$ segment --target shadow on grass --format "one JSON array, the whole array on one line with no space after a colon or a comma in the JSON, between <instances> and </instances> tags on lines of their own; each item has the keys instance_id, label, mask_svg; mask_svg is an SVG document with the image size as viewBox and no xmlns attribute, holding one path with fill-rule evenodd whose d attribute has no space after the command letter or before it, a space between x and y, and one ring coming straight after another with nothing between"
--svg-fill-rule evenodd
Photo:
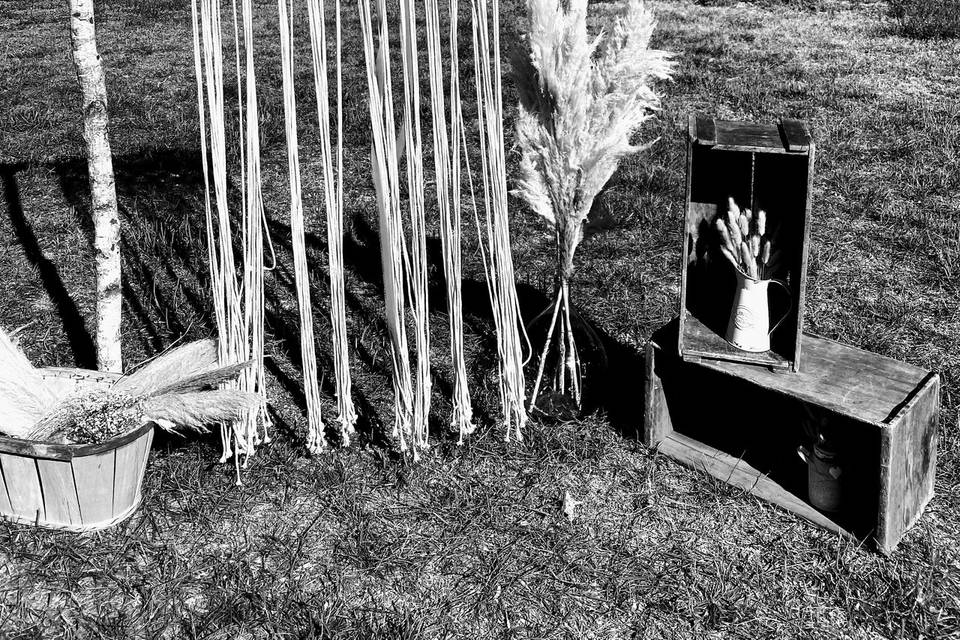
<instances>
[{"instance_id":1,"label":"shadow on grass","mask_svg":"<svg viewBox=\"0 0 960 640\"><path fill-rule=\"evenodd\" d=\"M96 369L96 350L86 323L75 302L67 290L55 264L48 259L41 248L31 225L28 221L24 211L16 174L26 168L23 164L0 165L0 181L2 181L4 199L12 227L28 261L37 271L46 292L56 309L71 347L76 367ZM86 181L85 166L82 180Z\"/></svg>"},{"instance_id":2,"label":"shadow on grass","mask_svg":"<svg viewBox=\"0 0 960 640\"><path fill-rule=\"evenodd\" d=\"M215 332L210 311L205 225L202 212L203 182L198 152L147 150L133 156L117 156L114 165L122 222L124 325L124 346L128 362L139 361L170 346L174 341L198 339ZM360 419L359 430L371 443L386 444L383 411L390 403L392 383L387 358L373 349L385 344L387 332L382 307L382 275L380 265L379 234L362 210L347 211L348 224L344 240L344 257L348 280L346 303L351 324L351 351L358 362L353 367L353 397ZM265 318L274 358L268 357L265 366L302 413L306 409L301 378L292 372L302 370L299 323L294 277L288 263L292 251L290 227L268 208L268 226L279 260L267 283ZM607 361L605 367L596 366L596 359L585 358L590 377L585 387L584 410L601 410L622 435L634 438L639 417L642 363L641 355L594 327ZM464 321L469 342L469 374L475 414L479 422L492 424L500 410L496 391L497 350L487 286L483 280L465 279L462 284ZM41 254L35 237L25 222L15 178L17 167L8 167L2 173L4 189L18 237L32 263L40 269L49 295L56 303L81 366L93 365L96 357L92 341L53 264ZM85 162L79 158L50 164L80 226L91 243L93 236ZM447 298L439 239L428 239L430 313L437 331L445 331ZM453 385L445 369L434 367L431 431L436 440L454 440L446 422ZM313 300L318 301L329 298L325 235L313 233L306 235ZM333 372L328 316L315 304L314 322L317 333L317 358L320 371ZM523 318L532 318L551 302L540 290L520 282L518 292ZM434 362L449 368L446 340L434 341ZM335 395L335 382L330 374L320 376L327 399ZM278 428L294 438L303 437L277 416ZM369 327L378 337L372 343L358 334ZM541 344L543 336L530 335L534 350Z\"/></svg>"}]
</instances>

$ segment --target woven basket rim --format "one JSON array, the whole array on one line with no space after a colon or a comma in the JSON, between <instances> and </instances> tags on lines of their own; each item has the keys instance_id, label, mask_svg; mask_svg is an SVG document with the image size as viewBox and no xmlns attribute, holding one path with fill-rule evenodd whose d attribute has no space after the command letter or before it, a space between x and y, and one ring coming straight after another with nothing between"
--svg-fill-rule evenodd
<instances>
[{"instance_id":1,"label":"woven basket rim","mask_svg":"<svg viewBox=\"0 0 960 640\"><path fill-rule=\"evenodd\" d=\"M77 380L90 380L96 382L115 382L123 375L117 373L69 367L44 367L39 369L40 372L43 377L66 378Z\"/></svg>"},{"instance_id":2,"label":"woven basket rim","mask_svg":"<svg viewBox=\"0 0 960 640\"><path fill-rule=\"evenodd\" d=\"M135 429L102 442L91 444L69 444L41 442L6 436L0 436L0 453L16 455L26 457L68 461L74 458L94 455L119 448L142 437L148 432L153 430L155 423L148 422Z\"/></svg>"}]
</instances>

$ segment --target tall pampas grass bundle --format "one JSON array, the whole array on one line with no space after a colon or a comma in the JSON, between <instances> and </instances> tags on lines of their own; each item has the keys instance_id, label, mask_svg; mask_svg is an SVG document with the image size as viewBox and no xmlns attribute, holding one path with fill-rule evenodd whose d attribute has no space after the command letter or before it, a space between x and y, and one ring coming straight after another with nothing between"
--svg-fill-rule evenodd
<instances>
[{"instance_id":1,"label":"tall pampas grass bundle","mask_svg":"<svg viewBox=\"0 0 960 640\"><path fill-rule=\"evenodd\" d=\"M259 394L219 388L233 382L253 365L252 361L220 368L217 345L212 339L190 343L169 351L115 382L71 392L47 381L40 370L35 368L6 334L0 331L0 434L35 441L80 444L101 442L133 430L150 421L169 431L193 430L205 432L209 425L241 420L262 408L262 399Z\"/></svg>"},{"instance_id":2,"label":"tall pampas grass bundle","mask_svg":"<svg viewBox=\"0 0 960 640\"><path fill-rule=\"evenodd\" d=\"M650 146L631 143L636 131L659 109L659 100L651 85L653 81L669 79L672 69L671 54L648 47L656 21L642 0L623 0L608 11L602 31L593 38L587 31L587 0L527 0L529 27L525 50L514 56L514 70L521 99L516 129L521 158L515 192L551 227L556 239L556 273L552 314L530 402L536 403L547 360L556 336L557 363L554 383L555 391L571 395L578 405L581 399L580 361L573 333L569 285L574 272L574 255L594 214L593 202L624 158Z\"/></svg>"}]
</instances>

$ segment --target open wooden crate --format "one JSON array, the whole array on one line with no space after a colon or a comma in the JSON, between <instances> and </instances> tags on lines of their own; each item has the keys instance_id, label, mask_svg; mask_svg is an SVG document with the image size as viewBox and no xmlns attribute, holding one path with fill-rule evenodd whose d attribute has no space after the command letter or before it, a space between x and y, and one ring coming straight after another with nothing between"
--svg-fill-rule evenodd
<instances>
[{"instance_id":1,"label":"open wooden crate","mask_svg":"<svg viewBox=\"0 0 960 640\"><path fill-rule=\"evenodd\" d=\"M685 361L698 361L705 358L754 363L799 371L811 199L810 187L814 173L815 145L805 123L784 118L777 126L718 120L690 115L687 160L686 209L683 234L679 351ZM767 213L769 235L773 235L774 251L780 251L778 268L767 276L785 281L791 290L789 301L785 292L770 296L771 327L779 317L786 317L771 335L771 350L759 353L743 351L729 343L725 336L736 289L734 269L720 253L717 234L713 226L717 214L726 214L728 197L733 197L740 206Z\"/></svg>"},{"instance_id":2,"label":"open wooden crate","mask_svg":"<svg viewBox=\"0 0 960 640\"><path fill-rule=\"evenodd\" d=\"M793 374L743 363L708 360L698 363L684 362L675 351L678 327L675 321L657 332L647 345L643 441L668 456L795 513L827 529L855 539L873 539L881 552L890 553L933 495L939 404L939 375L911 365L807 334L802 337L805 361L803 372ZM807 491L807 466L796 453L799 445L810 445L809 420L831 431L841 467L841 510L829 515L811 506Z\"/></svg>"}]
</instances>

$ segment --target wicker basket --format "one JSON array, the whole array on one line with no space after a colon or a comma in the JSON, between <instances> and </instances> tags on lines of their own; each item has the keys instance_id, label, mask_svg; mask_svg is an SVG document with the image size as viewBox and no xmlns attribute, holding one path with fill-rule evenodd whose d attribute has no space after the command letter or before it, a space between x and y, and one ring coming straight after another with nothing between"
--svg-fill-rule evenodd
<instances>
[{"instance_id":1,"label":"wicker basket","mask_svg":"<svg viewBox=\"0 0 960 640\"><path fill-rule=\"evenodd\" d=\"M153 437L153 423L148 423L133 431L98 444L71 445L35 442L0 436L0 518L48 528L76 531L89 531L111 526L129 517L140 503L142 480ZM88 388L103 388L115 381L118 375L78 369L49 368L44 370L44 377L67 393Z\"/></svg>"}]
</instances>

